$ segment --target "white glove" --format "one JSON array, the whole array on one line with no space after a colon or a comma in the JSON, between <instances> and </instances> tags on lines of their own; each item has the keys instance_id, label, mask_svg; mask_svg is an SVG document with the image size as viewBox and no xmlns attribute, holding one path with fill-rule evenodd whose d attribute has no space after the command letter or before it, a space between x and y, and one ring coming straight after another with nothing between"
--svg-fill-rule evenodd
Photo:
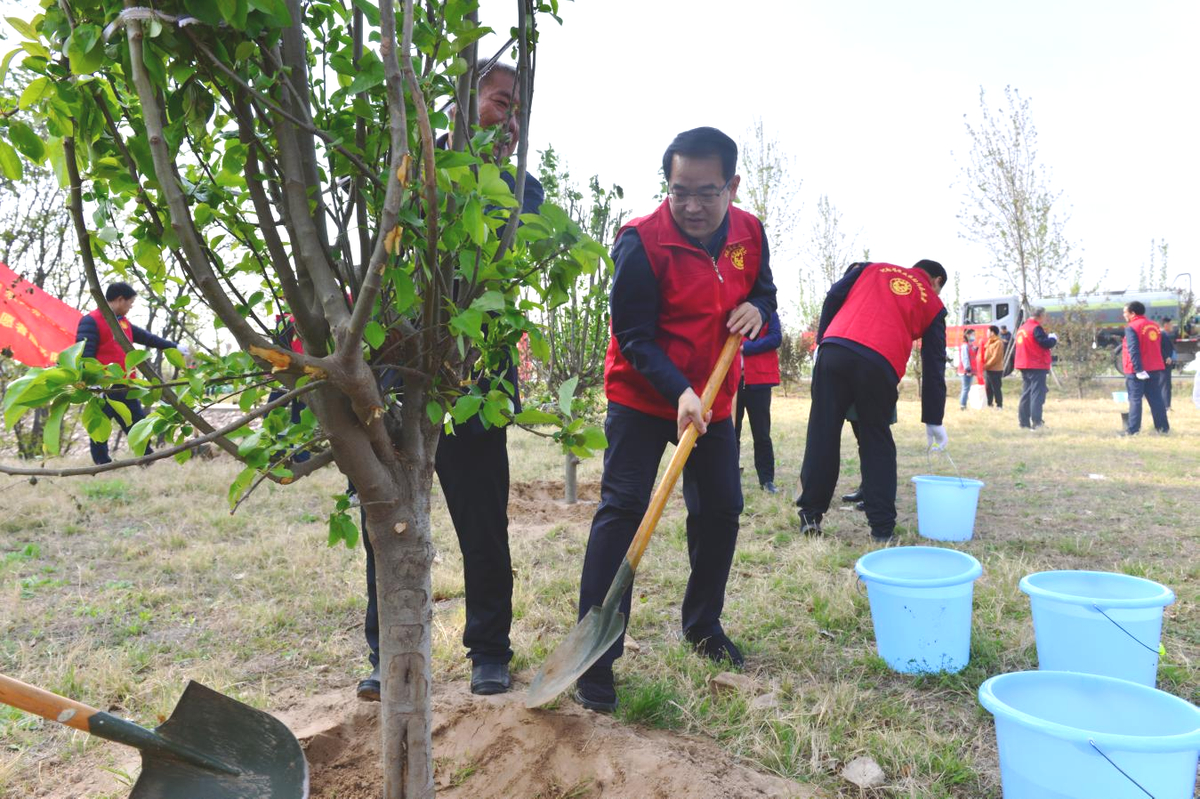
<instances>
[{"instance_id":1,"label":"white glove","mask_svg":"<svg viewBox=\"0 0 1200 799\"><path fill-rule=\"evenodd\" d=\"M1052 333L1048 334L1048 336L1051 340L1056 341L1058 340L1058 337L1056 333Z\"/></svg>"},{"instance_id":2,"label":"white glove","mask_svg":"<svg viewBox=\"0 0 1200 799\"><path fill-rule=\"evenodd\" d=\"M948 443L948 435L944 425L936 425L926 424L927 440L929 449L933 451L941 451L945 449Z\"/></svg>"},{"instance_id":3,"label":"white glove","mask_svg":"<svg viewBox=\"0 0 1200 799\"><path fill-rule=\"evenodd\" d=\"M1149 374L1145 371L1140 371L1136 373L1137 379L1145 381L1149 379Z\"/></svg>"},{"instance_id":4,"label":"white glove","mask_svg":"<svg viewBox=\"0 0 1200 799\"><path fill-rule=\"evenodd\" d=\"M182 355L186 358L190 357L192 353L192 349L188 344L184 343L179 343L177 348Z\"/></svg>"}]
</instances>

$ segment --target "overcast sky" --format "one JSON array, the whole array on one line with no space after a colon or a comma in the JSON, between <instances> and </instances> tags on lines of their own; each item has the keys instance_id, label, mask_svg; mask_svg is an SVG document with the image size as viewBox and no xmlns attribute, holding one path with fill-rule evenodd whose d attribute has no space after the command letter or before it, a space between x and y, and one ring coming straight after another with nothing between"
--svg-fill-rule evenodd
<instances>
[{"instance_id":1,"label":"overcast sky","mask_svg":"<svg viewBox=\"0 0 1200 799\"><path fill-rule=\"evenodd\" d=\"M662 151L677 131L710 124L743 141L758 116L794 161L796 176L803 180L801 233L808 232L819 194L827 194L842 216L843 229L876 259L908 265L921 258L939 259L958 280L962 300L997 290L979 276L988 254L959 236L960 171L968 146L963 115L977 120L981 86L993 107L1001 105L1006 84L1031 100L1041 158L1070 218L1065 233L1083 254L1088 276L1110 289L1135 288L1139 267L1148 261L1151 238L1169 242L1171 273L1192 272L1200 285L1200 163L1196 142L1200 118L1200 2L1189 0L1021 0L988 3L957 0L796 0L580 0L561 2L562 27L550 21L542 25L531 137L535 150L553 144L579 179L595 174L626 189L626 205L637 215L653 210ZM483 0L481 20L502 32L516 22L513 0ZM800 266L785 242L773 242L779 285L788 293ZM10 2L7 6L35 10L35 2Z\"/></svg>"}]
</instances>

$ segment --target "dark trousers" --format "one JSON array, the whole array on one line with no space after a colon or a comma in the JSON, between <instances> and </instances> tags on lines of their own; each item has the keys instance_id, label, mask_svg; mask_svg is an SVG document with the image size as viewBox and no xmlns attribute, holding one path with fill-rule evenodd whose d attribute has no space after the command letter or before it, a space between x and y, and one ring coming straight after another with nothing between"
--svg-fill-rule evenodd
<instances>
[{"instance_id":1,"label":"dark trousers","mask_svg":"<svg viewBox=\"0 0 1200 799\"><path fill-rule=\"evenodd\" d=\"M466 614L463 642L472 663L508 663L512 656L509 635L511 627L513 578L508 539L508 517L509 471L506 428L494 428L477 432L460 428L455 435L442 434L436 454L435 468L459 542L463 558ZM373 668L379 664L379 626L373 549L363 524L363 541L365 546L368 601L364 628Z\"/></svg>"},{"instance_id":2,"label":"dark trousers","mask_svg":"<svg viewBox=\"0 0 1200 799\"><path fill-rule=\"evenodd\" d=\"M687 510L686 533L691 572L682 603L682 629L693 636L706 637L723 631L720 621L743 503L737 464L737 450L732 418L709 424L707 433L700 437L683 471L683 494ZM593 520L584 561L580 585L579 618L602 603L649 504L659 464L668 442L677 443L676 421L658 418L610 401L604 428L609 444L605 452L600 503ZM623 653L624 633L593 667L608 668ZM632 588L621 599L621 611L628 623Z\"/></svg>"},{"instance_id":3,"label":"dark trousers","mask_svg":"<svg viewBox=\"0 0 1200 799\"><path fill-rule=\"evenodd\" d=\"M961 388L959 400L960 408L965 409L967 406L970 390L975 380L974 376L970 373L960 374L961 382Z\"/></svg>"},{"instance_id":4,"label":"dark trousers","mask_svg":"<svg viewBox=\"0 0 1200 799\"><path fill-rule=\"evenodd\" d=\"M1172 380L1173 366L1169 366L1162 372L1162 381L1164 405L1166 410L1170 410L1172 402Z\"/></svg>"},{"instance_id":5,"label":"dark trousers","mask_svg":"<svg viewBox=\"0 0 1200 799\"><path fill-rule=\"evenodd\" d=\"M985 387L987 399L987 403L990 408L994 404L996 408L1002 408L1003 404L1002 382L1003 372L1000 370L990 370L985 372Z\"/></svg>"},{"instance_id":6,"label":"dark trousers","mask_svg":"<svg viewBox=\"0 0 1200 799\"><path fill-rule=\"evenodd\" d=\"M748 414L754 449L754 462L759 484L774 483L774 458L773 447L770 435L771 419L770 413L772 386L768 385L747 386L743 384L738 391L735 424L735 434L740 454L740 445L743 415Z\"/></svg>"},{"instance_id":7,"label":"dark trousers","mask_svg":"<svg viewBox=\"0 0 1200 799\"><path fill-rule=\"evenodd\" d=\"M1161 432L1169 432L1169 425L1161 382L1166 374L1165 370L1150 371L1148 380L1140 380L1134 375L1125 375L1129 407L1127 432L1134 435L1140 431L1142 414L1142 401L1143 395L1149 405L1155 429Z\"/></svg>"},{"instance_id":8,"label":"dark trousers","mask_svg":"<svg viewBox=\"0 0 1200 799\"><path fill-rule=\"evenodd\" d=\"M824 514L829 508L839 476L841 435L848 407L855 406L857 418L856 429L862 476L861 485L867 518L872 529L894 529L896 517L895 499L897 488L896 448L889 428L899 398L895 376L876 363L845 347L830 345L820 347L812 381L812 398L804 457L801 469L802 492L796 504L808 516Z\"/></svg>"},{"instance_id":9,"label":"dark trousers","mask_svg":"<svg viewBox=\"0 0 1200 799\"><path fill-rule=\"evenodd\" d=\"M107 398L124 404L130 412L131 423L127 425L124 420L109 402L105 402L103 409L104 414L114 421L127 435L132 425L146 417L140 400L128 397L128 390L115 390L107 392ZM107 439L103 441L96 441L89 438L89 448L93 463L99 465L111 462L108 443ZM144 454L150 454L153 450L148 446Z\"/></svg>"},{"instance_id":10,"label":"dark trousers","mask_svg":"<svg viewBox=\"0 0 1200 799\"><path fill-rule=\"evenodd\" d=\"M1022 391L1019 399L1018 410L1019 424L1021 428L1038 427L1043 424L1043 409L1048 390L1047 383L1049 369L1022 369Z\"/></svg>"}]
</instances>

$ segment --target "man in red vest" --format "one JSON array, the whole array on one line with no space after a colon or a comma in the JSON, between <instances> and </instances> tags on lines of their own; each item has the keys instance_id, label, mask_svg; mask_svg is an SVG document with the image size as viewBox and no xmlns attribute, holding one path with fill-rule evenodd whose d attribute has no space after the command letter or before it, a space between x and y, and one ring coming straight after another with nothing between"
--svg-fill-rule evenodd
<instances>
[{"instance_id":1,"label":"man in red vest","mask_svg":"<svg viewBox=\"0 0 1200 799\"><path fill-rule=\"evenodd\" d=\"M124 367L126 354L103 315L101 309L95 309L81 319L76 332L76 341L86 341L82 355L96 359L103 364L119 364ZM134 344L161 349L177 348L186 356L191 352L187 347L157 336L130 323L125 317L132 308L136 299L136 292L127 282L115 282L106 288L105 298L126 337ZM139 400L128 396L128 389L107 391L107 400L123 403L128 409L131 417L129 425L111 404L105 403L104 412L127 433L132 425L144 418L145 414ZM107 441L88 440L93 462L98 465L111 462ZM148 447L146 453L153 451Z\"/></svg>"},{"instance_id":2,"label":"man in red vest","mask_svg":"<svg viewBox=\"0 0 1200 799\"><path fill-rule=\"evenodd\" d=\"M753 443L755 468L760 486L768 493L775 494L778 490L774 483L774 457L770 431L771 421L770 410L772 388L780 384L780 373L778 349L783 341L778 315L773 312L756 339L743 343L742 380L738 390L735 432L739 447L743 416L748 414Z\"/></svg>"},{"instance_id":3,"label":"man in red vest","mask_svg":"<svg viewBox=\"0 0 1200 799\"><path fill-rule=\"evenodd\" d=\"M914 340L922 340L922 416L929 446L942 450L948 441L943 422L945 400L946 312L939 296L948 276L940 263L923 259L911 268L882 263L855 263L829 291L825 299L817 335L819 347L812 380L812 398L801 478L802 492L797 502L803 535L821 535L821 520L832 499L839 472L841 432L849 407L854 406L858 417L857 432L862 474L862 499L873 539L882 544L893 537L896 515L896 450L889 426L896 408L899 381L904 376Z\"/></svg>"},{"instance_id":4,"label":"man in red vest","mask_svg":"<svg viewBox=\"0 0 1200 799\"><path fill-rule=\"evenodd\" d=\"M1057 334L1046 334L1043 327L1046 311L1044 307L1033 308L1032 315L1018 329L1015 340L1015 368L1020 369L1022 374L1022 390L1018 405L1019 426L1024 429L1037 429L1043 426L1043 407L1048 391L1047 380L1052 360L1051 350L1057 343Z\"/></svg>"},{"instance_id":5,"label":"man in red vest","mask_svg":"<svg viewBox=\"0 0 1200 799\"><path fill-rule=\"evenodd\" d=\"M1145 317L1145 305L1139 301L1132 301L1124 307L1123 314L1128 324L1123 341L1122 350L1123 371L1125 375L1129 406L1128 425L1124 435L1135 435L1140 431L1143 394L1149 404L1155 429L1164 434L1169 432L1169 424L1162 384L1167 374L1162 352L1162 332L1158 325Z\"/></svg>"},{"instance_id":6,"label":"man in red vest","mask_svg":"<svg viewBox=\"0 0 1200 799\"><path fill-rule=\"evenodd\" d=\"M731 331L753 339L777 305L763 225L755 217L730 205L738 187L736 143L721 131L706 127L680 133L665 151L662 164L669 197L652 213L624 225L611 253L616 266L610 296L612 334L605 362L606 437L600 504L593 520L582 572L579 605L580 618L603 601L648 505L663 451L692 423L701 435L683 473L683 493L687 510L686 533L692 572L682 602L683 636L699 654L740 667L743 655L724 633L720 618L743 505L731 405L740 375L731 368L709 414L702 413L699 396ZM623 650L623 636L577 681L575 699L586 708L611 713L617 704L612 666ZM621 599L621 612L629 619L631 590Z\"/></svg>"}]
</instances>

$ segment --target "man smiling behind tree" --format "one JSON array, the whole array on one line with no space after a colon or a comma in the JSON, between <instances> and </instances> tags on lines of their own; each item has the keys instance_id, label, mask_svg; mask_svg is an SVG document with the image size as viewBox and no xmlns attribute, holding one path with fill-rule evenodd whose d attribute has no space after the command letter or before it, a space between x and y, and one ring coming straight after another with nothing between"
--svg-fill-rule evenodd
<instances>
[{"instance_id":1,"label":"man smiling behind tree","mask_svg":"<svg viewBox=\"0 0 1200 799\"><path fill-rule=\"evenodd\" d=\"M686 528L691 574L681 605L684 637L703 656L741 666L743 656L722 630L720 620L742 505L731 404L740 375L730 370L708 415L702 413L700 395L730 331L754 338L776 305L765 235L759 219L730 205L738 187L736 143L718 129L702 127L679 134L664 153L662 166L669 197L652 214L629 222L619 234L613 250L615 273L610 297L612 334L605 364L608 448L605 453L600 505L593 520L581 580L579 618L603 600L648 505L659 463L668 442L676 442L690 422L701 435L683 473L683 492L688 513ZM611 712L617 704L612 666L623 650L623 635L577 682L576 700L590 709ZM632 588L623 596L620 609L628 620Z\"/></svg>"}]
</instances>

